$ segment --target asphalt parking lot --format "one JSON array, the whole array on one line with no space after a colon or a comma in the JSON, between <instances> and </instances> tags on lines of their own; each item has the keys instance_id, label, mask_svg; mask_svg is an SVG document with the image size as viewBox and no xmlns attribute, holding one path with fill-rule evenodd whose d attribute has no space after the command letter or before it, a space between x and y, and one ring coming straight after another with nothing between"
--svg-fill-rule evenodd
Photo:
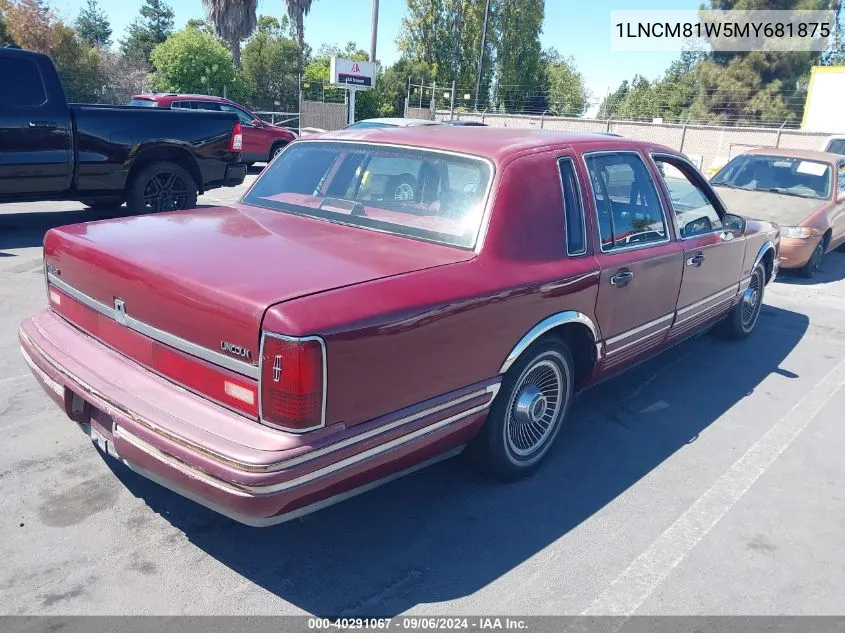
<instances>
[{"instance_id":1,"label":"asphalt parking lot","mask_svg":"<svg viewBox=\"0 0 845 633\"><path fill-rule=\"evenodd\" d=\"M821 615L845 613L845 492L845 433L845 253L830 254L819 277L808 282L784 275L767 290L762 314L752 338L738 344L702 336L583 395L545 466L532 478L508 485L490 482L456 458L295 522L260 530L240 526L156 486L97 451L34 382L18 350L17 328L21 319L46 306L40 246L45 229L101 216L70 202L0 206L0 541L0 611L4 614L243 614L394 615L408 611L423 614L764 614ZM199 201L209 206L237 198L238 190L217 190Z\"/></svg>"}]
</instances>

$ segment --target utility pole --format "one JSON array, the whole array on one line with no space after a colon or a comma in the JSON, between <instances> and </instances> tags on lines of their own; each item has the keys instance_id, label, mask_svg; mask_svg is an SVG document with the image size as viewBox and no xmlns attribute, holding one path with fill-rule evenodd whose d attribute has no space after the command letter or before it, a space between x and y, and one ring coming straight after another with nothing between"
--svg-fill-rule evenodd
<instances>
[{"instance_id":1,"label":"utility pole","mask_svg":"<svg viewBox=\"0 0 845 633\"><path fill-rule=\"evenodd\" d=\"M378 28L379 0L373 0L372 9L371 35L370 54L370 61L375 63L376 61L377 34Z\"/></svg>"},{"instance_id":2,"label":"utility pole","mask_svg":"<svg viewBox=\"0 0 845 633\"><path fill-rule=\"evenodd\" d=\"M481 47L478 69L477 82L475 100L475 109L478 110L479 97L481 80L482 80L484 60L486 47L486 36L489 18L490 8L490 0L486 0L485 13L483 25Z\"/></svg>"}]
</instances>

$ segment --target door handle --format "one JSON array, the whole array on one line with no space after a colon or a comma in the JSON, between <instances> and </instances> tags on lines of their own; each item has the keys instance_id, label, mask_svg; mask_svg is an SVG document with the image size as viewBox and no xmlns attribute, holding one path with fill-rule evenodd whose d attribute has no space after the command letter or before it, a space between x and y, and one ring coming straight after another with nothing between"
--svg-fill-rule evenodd
<instances>
[{"instance_id":1,"label":"door handle","mask_svg":"<svg viewBox=\"0 0 845 633\"><path fill-rule=\"evenodd\" d=\"M705 259L705 255L702 253L697 253L691 257L686 260L686 265L691 266L700 267Z\"/></svg>"},{"instance_id":2,"label":"door handle","mask_svg":"<svg viewBox=\"0 0 845 633\"><path fill-rule=\"evenodd\" d=\"M49 129L53 129L57 128L57 123L53 121L30 121L28 125L31 128Z\"/></svg>"},{"instance_id":3,"label":"door handle","mask_svg":"<svg viewBox=\"0 0 845 633\"><path fill-rule=\"evenodd\" d=\"M634 275L634 273L630 271L622 271L617 273L610 277L609 283L615 287L624 287L630 282Z\"/></svg>"}]
</instances>

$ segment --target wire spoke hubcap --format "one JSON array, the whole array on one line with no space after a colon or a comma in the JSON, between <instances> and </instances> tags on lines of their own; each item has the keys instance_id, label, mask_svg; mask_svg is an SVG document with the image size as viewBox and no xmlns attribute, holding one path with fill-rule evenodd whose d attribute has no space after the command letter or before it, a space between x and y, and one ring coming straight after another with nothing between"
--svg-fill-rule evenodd
<instances>
[{"instance_id":1,"label":"wire spoke hubcap","mask_svg":"<svg viewBox=\"0 0 845 633\"><path fill-rule=\"evenodd\" d=\"M760 308L762 292L761 291L761 281L759 273L755 273L752 277L749 286L743 294L742 305L742 324L747 329L753 325Z\"/></svg>"},{"instance_id":2,"label":"wire spoke hubcap","mask_svg":"<svg viewBox=\"0 0 845 633\"><path fill-rule=\"evenodd\" d=\"M541 360L524 372L516 387L509 406L505 430L506 439L510 451L517 456L524 457L529 456L542 446L553 431L564 403L565 387L562 373L558 365L550 360Z\"/></svg>"}]
</instances>

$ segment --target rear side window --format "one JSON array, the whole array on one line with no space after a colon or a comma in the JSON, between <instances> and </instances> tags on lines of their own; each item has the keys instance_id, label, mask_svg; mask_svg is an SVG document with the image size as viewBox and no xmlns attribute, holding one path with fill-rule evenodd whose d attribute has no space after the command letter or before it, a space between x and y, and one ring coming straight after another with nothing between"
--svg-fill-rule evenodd
<instances>
[{"instance_id":1,"label":"rear side window","mask_svg":"<svg viewBox=\"0 0 845 633\"><path fill-rule=\"evenodd\" d=\"M667 228L655 185L639 154L629 153L588 154L585 159L592 186L597 215L602 251L612 251L637 246L666 242L668 238Z\"/></svg>"},{"instance_id":2,"label":"rear side window","mask_svg":"<svg viewBox=\"0 0 845 633\"><path fill-rule=\"evenodd\" d=\"M586 235L583 208L577 176L572 159L563 158L558 161L561 179L566 231L567 255L580 255L586 253Z\"/></svg>"},{"instance_id":3,"label":"rear side window","mask_svg":"<svg viewBox=\"0 0 845 633\"><path fill-rule=\"evenodd\" d=\"M5 87L0 92L0 106L27 107L39 106L46 102L46 93L40 71L33 60L9 57L1 59L0 68L0 86Z\"/></svg>"}]
</instances>

